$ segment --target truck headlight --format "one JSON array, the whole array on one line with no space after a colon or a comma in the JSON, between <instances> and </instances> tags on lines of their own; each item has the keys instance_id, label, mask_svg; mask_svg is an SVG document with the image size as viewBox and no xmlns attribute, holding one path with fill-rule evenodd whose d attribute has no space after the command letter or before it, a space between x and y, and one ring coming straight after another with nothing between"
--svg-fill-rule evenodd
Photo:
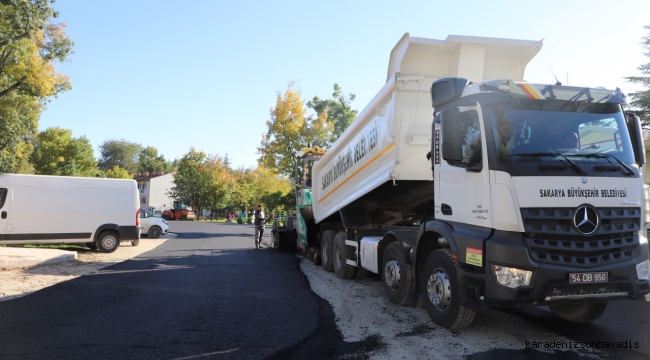
<instances>
[{"instance_id":1,"label":"truck headlight","mask_svg":"<svg viewBox=\"0 0 650 360\"><path fill-rule=\"evenodd\" d=\"M532 271L529 271L516 268L500 266L501 265L493 265L497 280L501 285L512 288L516 288L522 286L526 286L530 285L530 281L532 276Z\"/></svg>"},{"instance_id":2,"label":"truck headlight","mask_svg":"<svg viewBox=\"0 0 650 360\"><path fill-rule=\"evenodd\" d=\"M650 260L646 260L636 265L636 269L638 280L643 280L650 281Z\"/></svg>"},{"instance_id":3,"label":"truck headlight","mask_svg":"<svg viewBox=\"0 0 650 360\"><path fill-rule=\"evenodd\" d=\"M162 219L162 220L164 224L168 224L168 222L164 219Z\"/></svg>"}]
</instances>

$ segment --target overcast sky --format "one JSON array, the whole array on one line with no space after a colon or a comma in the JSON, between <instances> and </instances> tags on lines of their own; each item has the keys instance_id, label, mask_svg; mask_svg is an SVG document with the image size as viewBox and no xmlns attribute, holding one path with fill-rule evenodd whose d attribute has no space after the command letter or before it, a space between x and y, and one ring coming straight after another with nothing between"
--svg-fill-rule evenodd
<instances>
[{"instance_id":1,"label":"overcast sky","mask_svg":"<svg viewBox=\"0 0 650 360\"><path fill-rule=\"evenodd\" d=\"M650 24L650 0L603 1L599 0L481 1L396 0L392 1L183 1L119 0L103 1L57 0L54 6L67 26L66 32L75 43L75 53L57 69L71 78L73 89L50 101L40 120L40 130L55 126L72 129L74 136L88 136L99 157L98 146L106 139L124 139L156 148L170 160L180 157L193 147L211 154L229 155L234 166L252 167L256 165L257 150L278 91L283 92L292 80L306 101L316 96L330 98L334 83L340 84L344 92L358 95L352 106L360 112L385 83L390 51L406 31L412 36L444 40L449 34L545 41L542 49L528 66L524 77L529 82L554 83L551 67L561 82L583 86L619 87L627 93L642 89L624 80L625 76L640 75L636 67L650 60L643 55L642 38L648 33L642 26Z\"/></svg>"}]
</instances>

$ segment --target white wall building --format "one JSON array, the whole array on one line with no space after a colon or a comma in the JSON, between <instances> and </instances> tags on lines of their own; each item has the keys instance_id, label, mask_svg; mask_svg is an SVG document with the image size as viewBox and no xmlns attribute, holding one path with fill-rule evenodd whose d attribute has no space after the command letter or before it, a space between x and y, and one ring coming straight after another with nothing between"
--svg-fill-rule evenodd
<instances>
[{"instance_id":1,"label":"white wall building","mask_svg":"<svg viewBox=\"0 0 650 360\"><path fill-rule=\"evenodd\" d=\"M163 210L172 208L174 199L168 196L167 192L174 186L172 174L156 173L151 174L146 172L143 174L136 174L133 178L138 184L140 202L141 206L141 210L146 211L151 210L155 216L160 216Z\"/></svg>"}]
</instances>

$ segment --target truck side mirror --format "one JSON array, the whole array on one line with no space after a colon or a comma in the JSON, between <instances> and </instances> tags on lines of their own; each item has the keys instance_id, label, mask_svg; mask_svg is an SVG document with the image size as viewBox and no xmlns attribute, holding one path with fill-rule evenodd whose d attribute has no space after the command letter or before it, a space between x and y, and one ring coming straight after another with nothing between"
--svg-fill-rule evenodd
<instances>
[{"instance_id":1,"label":"truck side mirror","mask_svg":"<svg viewBox=\"0 0 650 360\"><path fill-rule=\"evenodd\" d=\"M458 107L451 107L440 112L441 132L441 142L442 158L452 164L460 163L463 159L461 131L461 121L460 112Z\"/></svg>"},{"instance_id":2,"label":"truck side mirror","mask_svg":"<svg viewBox=\"0 0 650 360\"><path fill-rule=\"evenodd\" d=\"M645 151L643 139L643 130L642 130L640 118L636 115L630 114L628 117L627 125L633 147L636 163L641 167L645 162Z\"/></svg>"}]
</instances>

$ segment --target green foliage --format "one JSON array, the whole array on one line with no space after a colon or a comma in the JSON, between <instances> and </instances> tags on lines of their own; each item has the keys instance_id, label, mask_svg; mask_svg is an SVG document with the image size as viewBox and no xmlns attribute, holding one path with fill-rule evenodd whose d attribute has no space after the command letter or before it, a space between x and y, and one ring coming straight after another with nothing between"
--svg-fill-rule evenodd
<instances>
[{"instance_id":1,"label":"green foliage","mask_svg":"<svg viewBox=\"0 0 650 360\"><path fill-rule=\"evenodd\" d=\"M18 172L23 173L32 171L28 161L33 148L33 142L36 136L40 114L44 108L43 104L49 98L71 88L68 77L55 71L55 63L64 61L72 52L73 44L64 32L65 24L53 23L52 19L56 18L57 14L49 5L54 1L44 0L2 0L0 4L0 172Z\"/></svg>"},{"instance_id":2,"label":"green foliage","mask_svg":"<svg viewBox=\"0 0 650 360\"><path fill-rule=\"evenodd\" d=\"M641 84L647 89L636 93L631 93L631 105L636 108L634 112L638 114L640 118L646 122L650 122L650 63L646 63L638 67L638 69L644 76L636 76L626 77L626 80L634 83ZM643 47L647 50L643 53L646 57L650 57L650 33L643 38ZM650 25L643 27L650 31L650 29Z\"/></svg>"},{"instance_id":3,"label":"green foliage","mask_svg":"<svg viewBox=\"0 0 650 360\"><path fill-rule=\"evenodd\" d=\"M38 134L34 152L32 155L31 162L37 174L46 175L79 176L94 177L99 175L97 168L97 162L94 156L93 149L88 139L84 136L77 138L72 138L72 131L58 127L52 127Z\"/></svg>"},{"instance_id":4,"label":"green foliage","mask_svg":"<svg viewBox=\"0 0 650 360\"><path fill-rule=\"evenodd\" d=\"M139 154L142 149L140 144L127 141L123 139L119 140L114 139L110 140L106 140L100 147L100 157L98 165L99 169L106 171L116 166L126 170L132 174L138 172L138 162Z\"/></svg>"},{"instance_id":5,"label":"green foliage","mask_svg":"<svg viewBox=\"0 0 650 360\"><path fill-rule=\"evenodd\" d=\"M116 165L111 169L107 170L105 174L106 178L125 179L131 179L133 178L128 172L126 169L123 169Z\"/></svg>"},{"instance_id":6,"label":"green foliage","mask_svg":"<svg viewBox=\"0 0 650 360\"><path fill-rule=\"evenodd\" d=\"M142 173L147 172L153 173L161 171L167 172L171 172L172 168L171 164L166 160L162 154L159 155L157 149L153 147L148 146L140 150L138 156L138 172Z\"/></svg>"},{"instance_id":7,"label":"green foliage","mask_svg":"<svg viewBox=\"0 0 650 360\"><path fill-rule=\"evenodd\" d=\"M293 90L290 85L283 95L277 94L276 107L271 109L271 120L266 122L268 130L258 149L260 156L258 162L264 168L272 171L276 174L286 175L291 181L298 182L302 176L303 168L299 166L296 156L297 151L311 145L326 143L331 136L331 132L334 124L327 122L327 116L324 111L316 118L307 115L302 101L299 92Z\"/></svg>"},{"instance_id":8,"label":"green foliage","mask_svg":"<svg viewBox=\"0 0 650 360\"><path fill-rule=\"evenodd\" d=\"M50 0L8 0L0 3L0 98L14 92L20 94L44 99L55 95L70 88L70 84L67 77L55 72L55 61L64 61L72 52L73 43L64 32L65 24L51 22L59 15L49 5L54 2Z\"/></svg>"},{"instance_id":9,"label":"green foliage","mask_svg":"<svg viewBox=\"0 0 650 360\"><path fill-rule=\"evenodd\" d=\"M43 107L37 98L18 94L14 92L6 95L0 98L0 172L21 172L29 158L33 148L33 143L37 133L38 124L38 120Z\"/></svg>"},{"instance_id":10,"label":"green foliage","mask_svg":"<svg viewBox=\"0 0 650 360\"><path fill-rule=\"evenodd\" d=\"M333 124L333 129L331 135L326 143L316 144L311 144L312 146L316 145L325 148L330 146L348 127L358 114L358 110L351 110L351 102L355 100L356 95L351 93L346 96L339 85L335 83L331 99L321 99L317 96L307 103L307 106L315 111L319 116L324 113L327 118L327 122Z\"/></svg>"},{"instance_id":11,"label":"green foliage","mask_svg":"<svg viewBox=\"0 0 650 360\"><path fill-rule=\"evenodd\" d=\"M198 216L201 214L202 209L206 208L209 204L211 190L213 189L213 183L210 172L206 163L206 154L191 148L179 161L176 171L173 176L174 178L174 187L171 188L168 195L175 199L184 201L187 205L192 207Z\"/></svg>"}]
</instances>

